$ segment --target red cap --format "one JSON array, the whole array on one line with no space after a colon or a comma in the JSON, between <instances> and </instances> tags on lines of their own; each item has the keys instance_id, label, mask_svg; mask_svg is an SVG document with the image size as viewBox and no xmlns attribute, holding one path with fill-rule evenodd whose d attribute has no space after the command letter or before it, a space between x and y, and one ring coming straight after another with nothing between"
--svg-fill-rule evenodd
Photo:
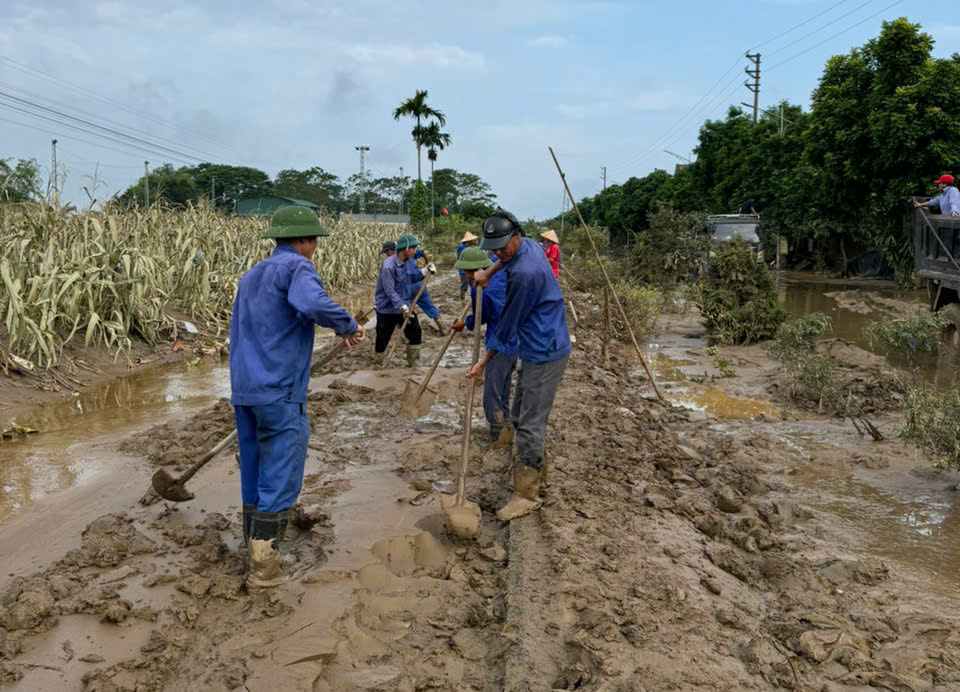
<instances>
[{"instance_id":1,"label":"red cap","mask_svg":"<svg viewBox=\"0 0 960 692\"><path fill-rule=\"evenodd\" d=\"M442 208L441 210L441 214L444 216L448 216L449 214L448 210L446 208Z\"/></svg>"},{"instance_id":2,"label":"red cap","mask_svg":"<svg viewBox=\"0 0 960 692\"><path fill-rule=\"evenodd\" d=\"M948 184L950 185L954 184L954 180L953 176L949 175L943 175L935 181L935 184Z\"/></svg>"}]
</instances>

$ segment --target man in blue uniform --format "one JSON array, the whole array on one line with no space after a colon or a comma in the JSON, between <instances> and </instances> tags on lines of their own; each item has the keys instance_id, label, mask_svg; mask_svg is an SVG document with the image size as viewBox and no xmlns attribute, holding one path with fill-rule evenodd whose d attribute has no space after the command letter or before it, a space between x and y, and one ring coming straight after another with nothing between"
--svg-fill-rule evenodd
<instances>
[{"instance_id":1,"label":"man in blue uniform","mask_svg":"<svg viewBox=\"0 0 960 692\"><path fill-rule=\"evenodd\" d=\"M468 230L462 238L456 249L456 256L458 261L464 249L476 245L478 238ZM460 292L461 302L465 300L466 292L470 285L470 280L463 269L458 269L458 273L460 278Z\"/></svg>"},{"instance_id":2,"label":"man in blue uniform","mask_svg":"<svg viewBox=\"0 0 960 692\"><path fill-rule=\"evenodd\" d=\"M511 520L540 507L539 493L542 476L545 437L549 414L571 350L565 315L564 298L544 253L534 241L524 237L519 222L510 212L498 210L484 222L480 247L493 252L499 260L491 268L477 271L474 276L475 285L488 286L492 276L503 269L507 277L505 304L499 322L483 359L469 371L468 377L481 378L485 367L498 352L510 353L512 339L518 338L518 354L522 362L510 417L516 429L516 458L514 468L514 495L498 513L500 520Z\"/></svg>"},{"instance_id":3,"label":"man in blue uniform","mask_svg":"<svg viewBox=\"0 0 960 692\"><path fill-rule=\"evenodd\" d=\"M231 386L239 449L244 539L249 543L251 560L247 583L250 590L274 586L285 580L279 556L279 546L286 529L289 511L301 491L309 432L306 409L311 355L313 350L315 325L333 329L348 348L364 339L364 331L350 314L330 299L310 259L317 248L317 237L329 235L311 210L300 207L283 207L275 212L263 237L277 240L273 254L249 270L239 282L232 312L229 359Z\"/></svg>"},{"instance_id":4,"label":"man in blue uniform","mask_svg":"<svg viewBox=\"0 0 960 692\"><path fill-rule=\"evenodd\" d=\"M405 267L409 276L409 302L413 302L419 292L423 281L428 273L436 274L436 268L428 254L417 246L414 255L406 260ZM424 314L435 322L437 330L441 335L445 334L445 327L440 316L439 310L432 301L428 289L424 289L416 303L420 307ZM381 251L389 257L396 253L397 245L394 241L387 241L383 243ZM424 258L427 262L426 266L421 270L416 263L416 259Z\"/></svg>"},{"instance_id":5,"label":"man in blue uniform","mask_svg":"<svg viewBox=\"0 0 960 692\"><path fill-rule=\"evenodd\" d=\"M499 440L505 423L510 420L510 408L511 379L516 365L518 340L514 338L509 344L510 352L498 351L485 366L484 377L483 404L492 442ZM494 338L504 306L507 282L505 272L492 275L482 295L482 324L486 324L485 345L488 350L493 349ZM488 268L494 264L486 252L478 247L467 247L461 254L454 267L464 272L471 281L476 270ZM458 332L465 328L471 331L480 326L475 324L475 314L471 314L455 323L451 329ZM476 288L471 285L471 305L476 304Z\"/></svg>"},{"instance_id":6,"label":"man in blue uniform","mask_svg":"<svg viewBox=\"0 0 960 692\"><path fill-rule=\"evenodd\" d=\"M408 343L406 353L408 367L414 367L419 359L422 340L422 333L416 314L411 314L410 275L405 265L408 259L413 257L420 242L413 236L408 234L401 237L395 244L395 254L390 254L381 266L376 286L375 297L375 308L377 315L375 352L381 356L386 351L393 332L402 324L405 316L410 315L403 334Z\"/></svg>"}]
</instances>

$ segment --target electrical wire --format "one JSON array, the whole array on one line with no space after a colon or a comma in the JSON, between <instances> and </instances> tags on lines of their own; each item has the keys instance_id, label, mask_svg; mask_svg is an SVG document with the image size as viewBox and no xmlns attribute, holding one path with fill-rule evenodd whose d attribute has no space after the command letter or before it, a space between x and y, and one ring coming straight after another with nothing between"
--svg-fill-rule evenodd
<instances>
[{"instance_id":1,"label":"electrical wire","mask_svg":"<svg viewBox=\"0 0 960 692\"><path fill-rule=\"evenodd\" d=\"M815 30L791 42L786 44L767 54L768 58L778 54L800 43L851 15L870 4L875 0L867 0L851 10L839 16Z\"/></svg>"},{"instance_id":2,"label":"electrical wire","mask_svg":"<svg viewBox=\"0 0 960 692\"><path fill-rule=\"evenodd\" d=\"M794 31L827 14L838 7L851 0L841 0L828 8L812 16L800 23L775 36L760 43L754 45L750 50L755 51L761 47L780 39L788 35Z\"/></svg>"}]
</instances>

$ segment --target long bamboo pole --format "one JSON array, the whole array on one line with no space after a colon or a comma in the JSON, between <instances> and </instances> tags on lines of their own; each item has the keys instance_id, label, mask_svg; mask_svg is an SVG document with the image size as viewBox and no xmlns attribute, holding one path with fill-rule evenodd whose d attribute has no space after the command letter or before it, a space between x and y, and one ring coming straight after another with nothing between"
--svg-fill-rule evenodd
<instances>
[{"instance_id":1,"label":"long bamboo pole","mask_svg":"<svg viewBox=\"0 0 960 692\"><path fill-rule=\"evenodd\" d=\"M552 147L548 147L565 189L572 206L588 239L601 270L611 296L625 324L636 352L658 399L665 402L665 400L657 385L655 378L644 357L636 338L635 334L617 294L607 273L601 256L589 230L579 210L567 183L565 175L560 166Z\"/></svg>"}]
</instances>

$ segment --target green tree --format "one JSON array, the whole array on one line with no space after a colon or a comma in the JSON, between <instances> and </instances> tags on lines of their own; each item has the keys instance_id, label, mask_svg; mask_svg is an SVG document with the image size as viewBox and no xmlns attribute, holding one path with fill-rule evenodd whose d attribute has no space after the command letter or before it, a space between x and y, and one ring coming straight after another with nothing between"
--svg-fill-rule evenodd
<instances>
[{"instance_id":1,"label":"green tree","mask_svg":"<svg viewBox=\"0 0 960 692\"><path fill-rule=\"evenodd\" d=\"M421 169L421 148L424 143L425 128L421 124L422 119L435 118L441 127L446 124L445 115L427 104L428 91L424 90L417 90L414 96L403 101L393 112L393 118L398 121L403 117L410 117L414 119L416 124L412 131L412 136L416 146L418 161L418 181L422 180Z\"/></svg>"},{"instance_id":2,"label":"green tree","mask_svg":"<svg viewBox=\"0 0 960 692\"><path fill-rule=\"evenodd\" d=\"M287 169L278 172L273 183L273 193L280 196L307 200L326 207L329 211L343 211L345 206L345 188L337 176L319 167L313 167L302 171Z\"/></svg>"},{"instance_id":3,"label":"green tree","mask_svg":"<svg viewBox=\"0 0 960 692\"><path fill-rule=\"evenodd\" d=\"M429 213L426 189L421 180L417 180L414 185L411 205L410 210L410 223L416 230L424 227L429 219Z\"/></svg>"},{"instance_id":4,"label":"green tree","mask_svg":"<svg viewBox=\"0 0 960 692\"><path fill-rule=\"evenodd\" d=\"M441 132L439 122L433 121L424 129L422 139L423 145L428 147L428 158L431 164L431 226L432 226L436 210L435 203L436 198L434 192L434 167L438 155L438 151L442 151L451 144L451 136L447 133Z\"/></svg>"},{"instance_id":5,"label":"green tree","mask_svg":"<svg viewBox=\"0 0 960 692\"><path fill-rule=\"evenodd\" d=\"M139 180L120 195L120 199L128 203L143 206L145 201L148 187L150 196L150 204L162 201L177 207L185 207L198 199L199 193L194 179L185 168L175 169L170 163L151 170L148 176L141 176Z\"/></svg>"},{"instance_id":6,"label":"green tree","mask_svg":"<svg viewBox=\"0 0 960 692\"><path fill-rule=\"evenodd\" d=\"M9 164L10 159L0 159L0 202L17 202L38 201L43 198L42 189L42 183L39 171L39 165L35 159L21 159L13 166Z\"/></svg>"}]
</instances>

